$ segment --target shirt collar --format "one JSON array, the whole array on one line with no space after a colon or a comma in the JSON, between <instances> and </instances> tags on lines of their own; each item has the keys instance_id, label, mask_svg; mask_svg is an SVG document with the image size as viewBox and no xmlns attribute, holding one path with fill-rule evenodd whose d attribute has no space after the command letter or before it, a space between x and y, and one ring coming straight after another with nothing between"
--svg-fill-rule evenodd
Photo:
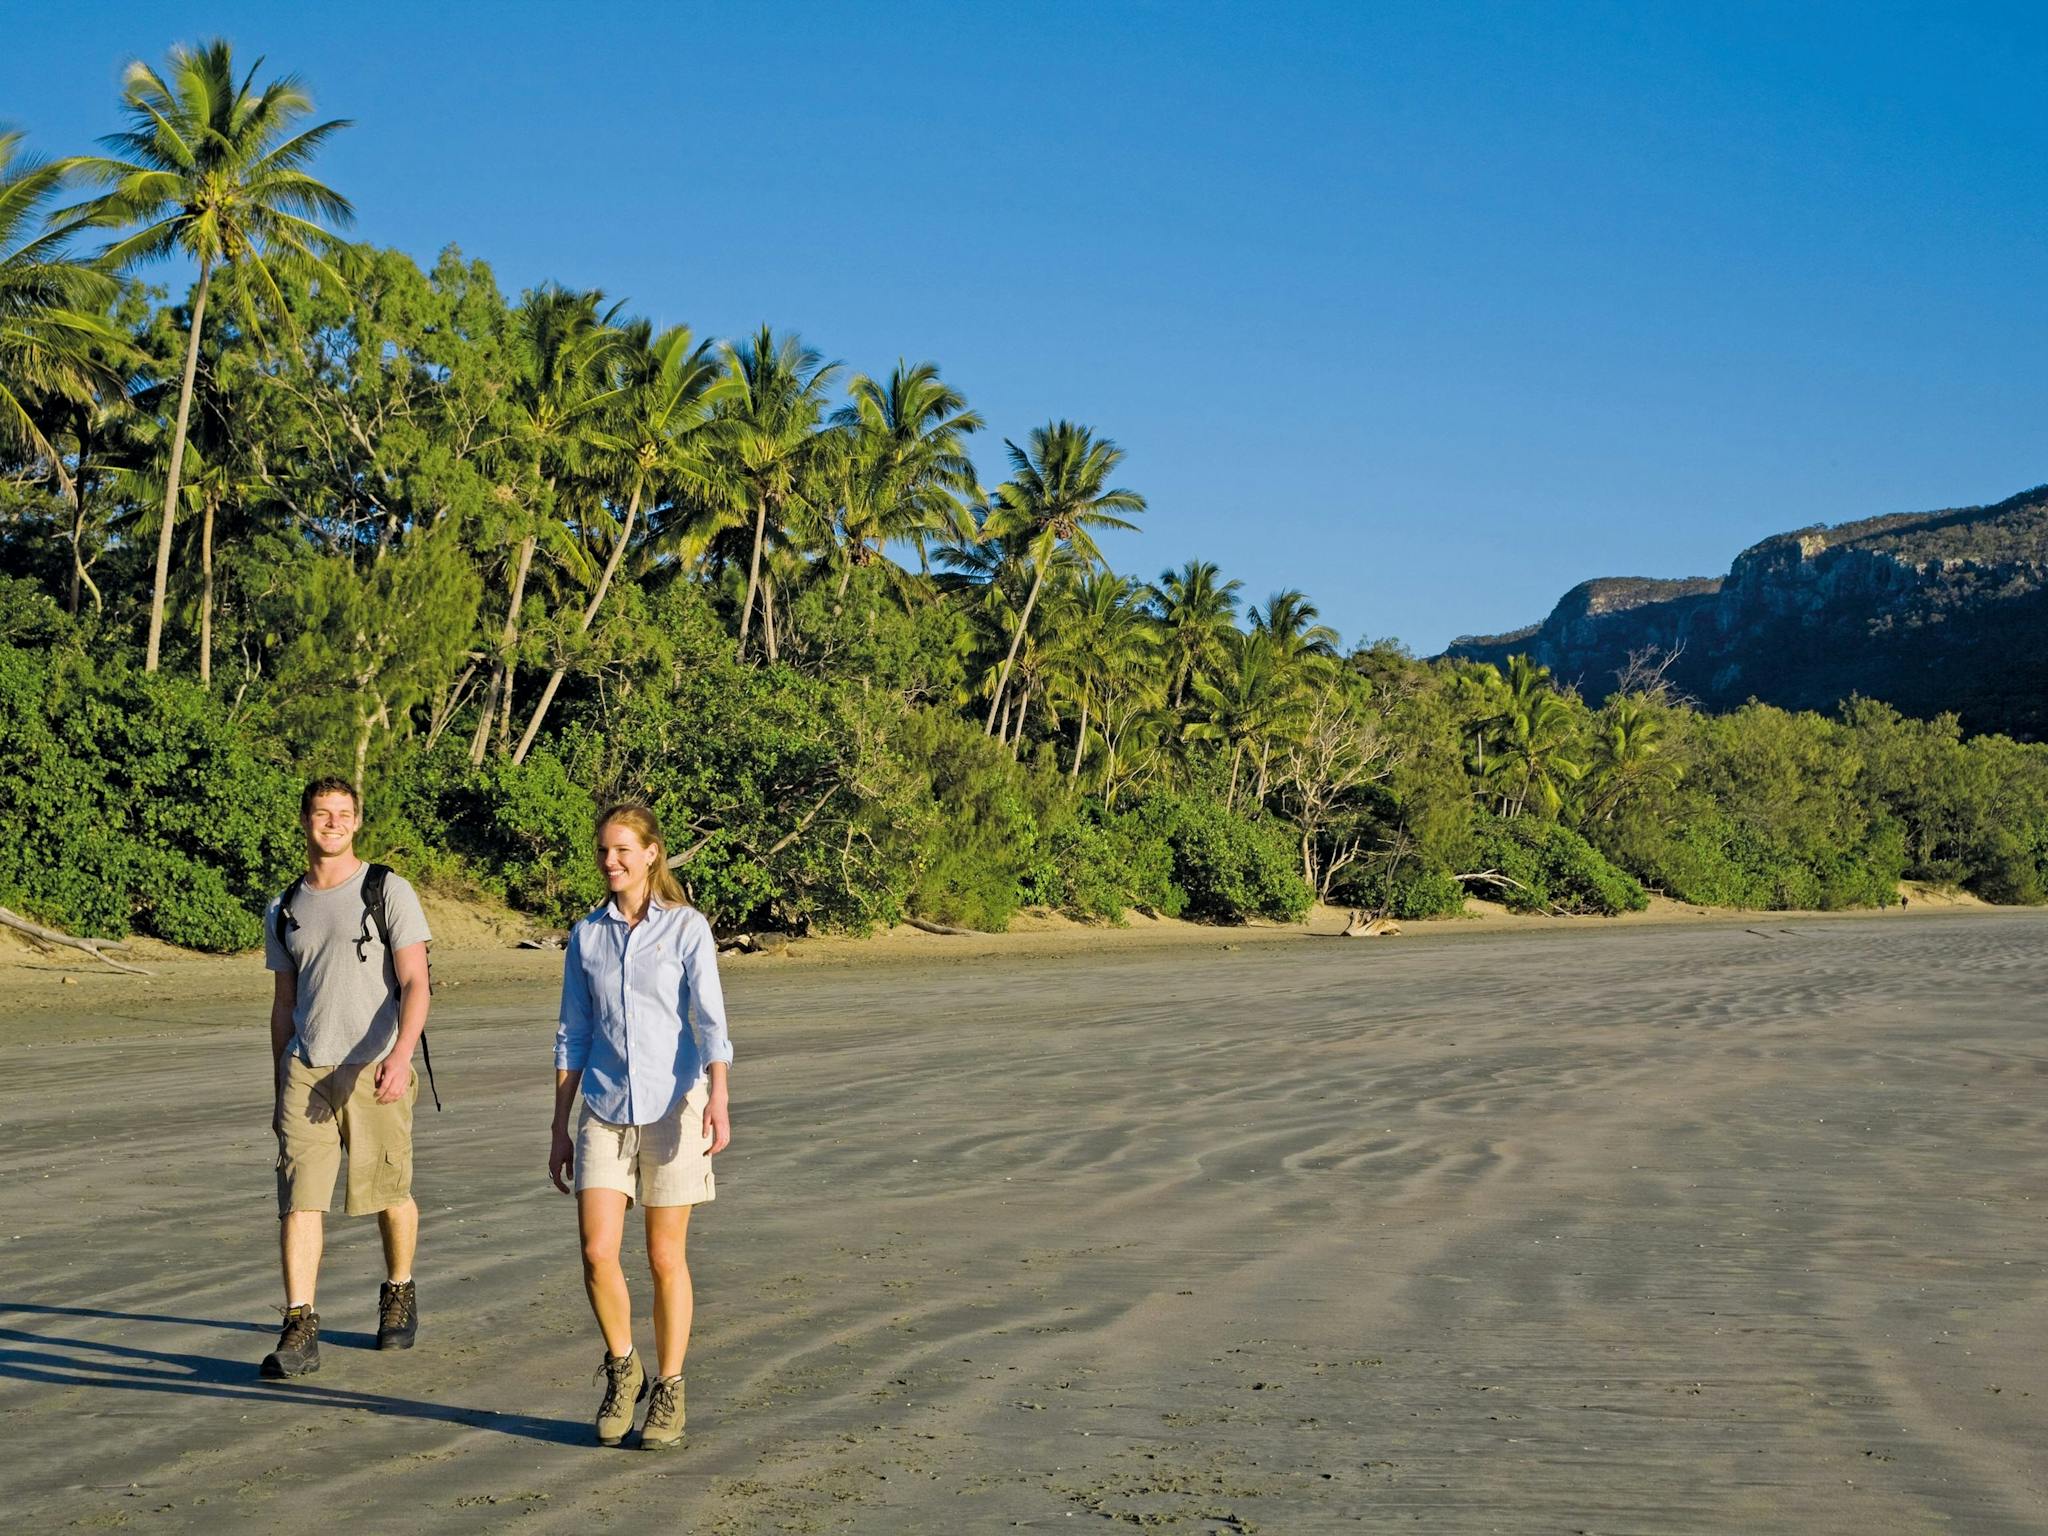
<instances>
[{"instance_id":1,"label":"shirt collar","mask_svg":"<svg viewBox=\"0 0 2048 1536\"><path fill-rule=\"evenodd\" d=\"M608 896L599 909L599 914L606 919L616 923L623 924L627 921L624 915L618 908L614 899ZM670 910L672 905L658 896L650 896L649 907L649 915Z\"/></svg>"}]
</instances>

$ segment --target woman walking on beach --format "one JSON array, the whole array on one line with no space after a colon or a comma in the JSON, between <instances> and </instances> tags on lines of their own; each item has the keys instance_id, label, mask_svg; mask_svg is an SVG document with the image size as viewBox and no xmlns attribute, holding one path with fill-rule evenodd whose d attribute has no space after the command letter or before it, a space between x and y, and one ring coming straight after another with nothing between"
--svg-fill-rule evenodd
<instances>
[{"instance_id":1,"label":"woman walking on beach","mask_svg":"<svg viewBox=\"0 0 2048 1536\"><path fill-rule=\"evenodd\" d=\"M715 1198L711 1157L729 1144L728 1073L732 1058L710 925L685 899L666 862L666 847L650 810L623 804L604 812L596 829L596 855L611 897L573 926L568 940L555 1057L557 1073L549 1173L559 1190L573 1169L585 1286L605 1344L604 1395L595 1421L598 1443L617 1446L631 1427L637 1401L652 1396L638 1444L647 1450L676 1446L685 1430L683 1368L694 1307L685 1246L691 1207ZM631 1299L619 1256L627 1209L636 1199L643 1209L654 1294L656 1370L651 1381L633 1345ZM569 1114L580 1088L584 1105L573 1134Z\"/></svg>"}]
</instances>

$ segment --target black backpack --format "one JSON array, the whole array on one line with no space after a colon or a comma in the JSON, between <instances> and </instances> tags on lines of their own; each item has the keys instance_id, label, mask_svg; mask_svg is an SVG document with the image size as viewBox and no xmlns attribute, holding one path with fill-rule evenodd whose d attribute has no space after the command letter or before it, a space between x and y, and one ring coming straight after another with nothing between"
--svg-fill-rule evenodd
<instances>
[{"instance_id":1,"label":"black backpack","mask_svg":"<svg viewBox=\"0 0 2048 1536\"><path fill-rule=\"evenodd\" d=\"M387 902L387 881L392 872L389 866L371 862L366 865L361 890L364 910L361 934L354 942L359 962L367 963L373 923L375 936L388 952L390 948ZM276 936L279 945L289 951L285 936L288 928L295 929L298 925L292 915L292 905L305 883L304 875L293 880L281 897L277 913ZM422 1059L437 1112L442 1110L432 1068L430 1050L424 1030L420 1040ZM433 990L429 960L429 990Z\"/></svg>"}]
</instances>

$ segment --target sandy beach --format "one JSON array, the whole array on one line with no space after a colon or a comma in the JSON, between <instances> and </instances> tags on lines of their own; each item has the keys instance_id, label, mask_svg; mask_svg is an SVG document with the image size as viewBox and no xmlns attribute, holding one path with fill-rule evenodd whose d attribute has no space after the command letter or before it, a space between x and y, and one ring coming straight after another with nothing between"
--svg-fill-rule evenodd
<instances>
[{"instance_id":1,"label":"sandy beach","mask_svg":"<svg viewBox=\"0 0 2048 1536\"><path fill-rule=\"evenodd\" d=\"M2048 1521L2048 1368L2039 1345L2048 1255L2048 914L1912 912L1874 916L1428 930L1390 943L1231 932L1075 951L939 939L886 965L823 949L730 964L737 1137L692 1237L700 1310L689 1374L690 1445L667 1457L587 1445L599 1347L580 1291L570 1203L544 1181L556 955L482 950L438 954L434 1050L448 1112L420 1121L422 1343L410 1356L374 1352L375 1225L334 1219L322 1286L325 1369L300 1384L257 1382L277 1299L259 962L173 962L154 981L34 966L0 998L0 1497L10 1529L470 1531L969 1532L1100 1525L1181 1531L2042 1532Z\"/></svg>"}]
</instances>

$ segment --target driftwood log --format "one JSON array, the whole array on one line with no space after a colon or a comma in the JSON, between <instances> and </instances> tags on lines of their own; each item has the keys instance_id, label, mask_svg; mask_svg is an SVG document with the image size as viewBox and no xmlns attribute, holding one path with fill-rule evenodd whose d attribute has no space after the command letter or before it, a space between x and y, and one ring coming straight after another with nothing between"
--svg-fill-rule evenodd
<instances>
[{"instance_id":1,"label":"driftwood log","mask_svg":"<svg viewBox=\"0 0 2048 1536\"><path fill-rule=\"evenodd\" d=\"M903 921L910 926L921 931L942 936L966 936L977 937L986 936L979 931L939 924L915 916L906 916Z\"/></svg>"},{"instance_id":2,"label":"driftwood log","mask_svg":"<svg viewBox=\"0 0 2048 1536\"><path fill-rule=\"evenodd\" d=\"M129 947L125 941L104 940L78 937L34 923L0 906L0 925L22 932L41 942L78 949L116 970L131 974L146 976L152 974L141 968L114 960L102 951L109 949L121 950Z\"/></svg>"},{"instance_id":3,"label":"driftwood log","mask_svg":"<svg viewBox=\"0 0 2048 1536\"><path fill-rule=\"evenodd\" d=\"M1365 912L1353 910L1347 913L1347 922L1341 937L1369 937L1396 936L1402 933L1399 925L1390 918L1383 916L1370 916Z\"/></svg>"}]
</instances>

